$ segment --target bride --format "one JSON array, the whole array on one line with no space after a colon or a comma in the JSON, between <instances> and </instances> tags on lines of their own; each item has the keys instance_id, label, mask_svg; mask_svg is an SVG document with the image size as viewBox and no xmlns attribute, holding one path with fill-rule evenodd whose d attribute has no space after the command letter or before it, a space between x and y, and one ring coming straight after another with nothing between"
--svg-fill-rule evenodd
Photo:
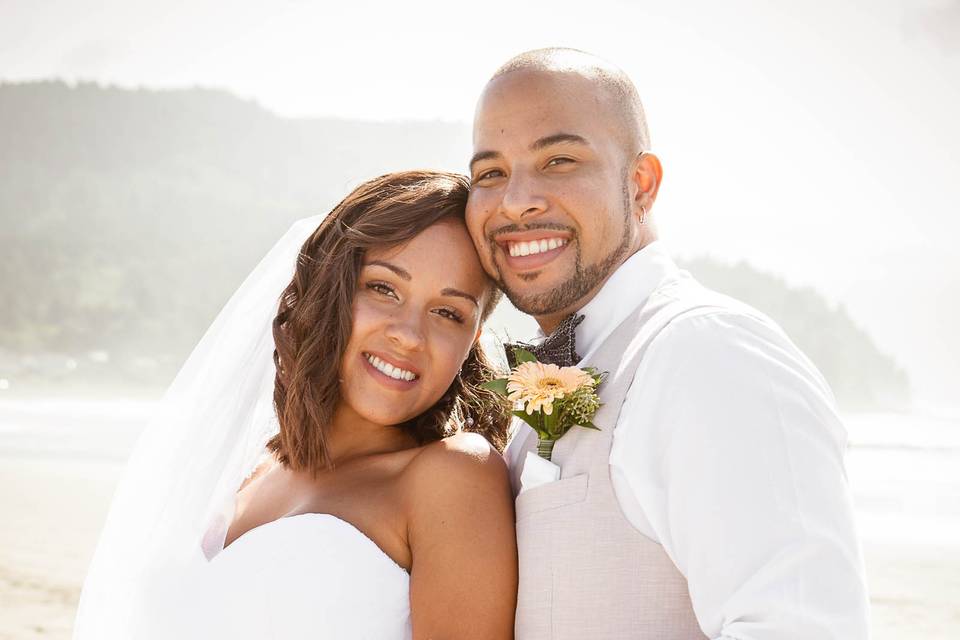
<instances>
[{"instance_id":1,"label":"bride","mask_svg":"<svg viewBox=\"0 0 960 640\"><path fill-rule=\"evenodd\" d=\"M406 172L379 177L360 186L326 216L299 222L271 251L230 300L179 373L138 444L116 494L82 594L74 634L76 640L137 640L142 638L491 639L512 637L517 575L512 495L501 456L510 414L479 384L492 375L479 343L481 326L500 296L483 271L462 219L469 183L456 173Z\"/></svg>"}]
</instances>

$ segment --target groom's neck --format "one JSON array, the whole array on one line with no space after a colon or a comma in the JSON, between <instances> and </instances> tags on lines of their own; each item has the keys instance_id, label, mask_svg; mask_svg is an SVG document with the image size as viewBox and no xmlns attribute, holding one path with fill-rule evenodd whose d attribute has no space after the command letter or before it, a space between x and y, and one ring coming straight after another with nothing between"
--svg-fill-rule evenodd
<instances>
[{"instance_id":1,"label":"groom's neck","mask_svg":"<svg viewBox=\"0 0 960 640\"><path fill-rule=\"evenodd\" d=\"M609 274L585 295L572 304L554 313L534 317L539 325L542 332L547 335L551 334L564 319L573 314L577 313L582 309L596 296L606 283L610 277L622 264L622 262L609 272Z\"/></svg>"},{"instance_id":2,"label":"groom's neck","mask_svg":"<svg viewBox=\"0 0 960 640\"><path fill-rule=\"evenodd\" d=\"M570 305L556 312L534 317L543 333L548 335L554 331L561 321L572 314L580 312L602 289L615 272L622 267L625 262L648 245L657 239L656 232L652 227L643 231L646 231L640 236L638 246L626 254L606 275L602 280L583 296Z\"/></svg>"}]
</instances>

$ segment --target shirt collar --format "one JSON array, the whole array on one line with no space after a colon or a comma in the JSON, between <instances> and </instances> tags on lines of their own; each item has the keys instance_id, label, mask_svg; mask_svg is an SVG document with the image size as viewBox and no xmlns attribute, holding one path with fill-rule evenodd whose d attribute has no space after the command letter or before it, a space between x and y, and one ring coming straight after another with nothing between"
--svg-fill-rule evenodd
<instances>
[{"instance_id":1,"label":"shirt collar","mask_svg":"<svg viewBox=\"0 0 960 640\"><path fill-rule=\"evenodd\" d=\"M615 270L597 294L578 312L586 316L576 330L576 340L577 350L583 361L589 359L603 342L626 318L633 311L643 304L658 285L670 274L679 271L663 243L655 240L631 256Z\"/></svg>"}]
</instances>

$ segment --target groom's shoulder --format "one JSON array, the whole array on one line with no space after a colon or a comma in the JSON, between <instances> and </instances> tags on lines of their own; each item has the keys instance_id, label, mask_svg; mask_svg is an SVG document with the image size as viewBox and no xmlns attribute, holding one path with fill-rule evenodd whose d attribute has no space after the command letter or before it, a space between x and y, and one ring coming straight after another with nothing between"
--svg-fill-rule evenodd
<instances>
[{"instance_id":1,"label":"groom's shoulder","mask_svg":"<svg viewBox=\"0 0 960 640\"><path fill-rule=\"evenodd\" d=\"M682 272L682 276L666 284L658 293L678 303L679 314L665 327L664 337L710 340L723 340L732 337L731 329L756 335L765 339L790 340L778 323L765 313L740 300L702 285L686 272Z\"/></svg>"},{"instance_id":2,"label":"groom's shoulder","mask_svg":"<svg viewBox=\"0 0 960 640\"><path fill-rule=\"evenodd\" d=\"M731 370L738 365L747 368L785 366L821 387L826 386L826 382L815 366L774 319L761 311L737 299L702 286L691 278L688 286L678 288L677 299L685 301L690 311L680 314L665 326L650 347L649 354L655 359L670 359L675 366Z\"/></svg>"}]
</instances>

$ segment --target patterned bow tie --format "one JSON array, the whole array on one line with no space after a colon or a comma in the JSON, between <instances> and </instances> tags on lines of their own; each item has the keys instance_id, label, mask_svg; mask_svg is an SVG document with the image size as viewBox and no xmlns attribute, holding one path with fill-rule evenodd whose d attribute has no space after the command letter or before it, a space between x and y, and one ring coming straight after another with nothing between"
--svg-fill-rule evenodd
<instances>
[{"instance_id":1,"label":"patterned bow tie","mask_svg":"<svg viewBox=\"0 0 960 640\"><path fill-rule=\"evenodd\" d=\"M570 315L560 322L556 329L539 344L535 345L523 343L509 343L504 345L509 365L512 370L517 364L513 349L517 347L530 351L541 362L545 364L555 364L560 367L574 366L581 360L575 349L575 329L584 319L584 315Z\"/></svg>"}]
</instances>

